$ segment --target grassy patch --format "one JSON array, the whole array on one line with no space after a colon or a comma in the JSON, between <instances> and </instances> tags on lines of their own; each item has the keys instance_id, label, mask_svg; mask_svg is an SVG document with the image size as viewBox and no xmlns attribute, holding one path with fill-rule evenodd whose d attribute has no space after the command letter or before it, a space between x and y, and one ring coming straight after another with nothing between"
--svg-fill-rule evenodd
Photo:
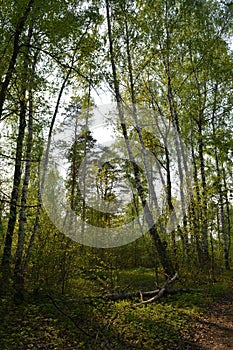
<instances>
[{"instance_id":1,"label":"grassy patch","mask_svg":"<svg viewBox=\"0 0 233 350\"><path fill-rule=\"evenodd\" d=\"M127 287L128 292L129 291L134 290L152 290L157 288L156 283L155 284L156 279L155 270L150 268L139 268L137 269L123 270L119 272L118 277L118 288L120 289L124 289Z\"/></svg>"},{"instance_id":2,"label":"grassy patch","mask_svg":"<svg viewBox=\"0 0 233 350\"><path fill-rule=\"evenodd\" d=\"M156 303L145 306L133 306L128 302L123 301L112 304L110 308L112 317L108 319L109 328L112 333L118 334L118 339L120 338L122 343L124 343L124 348L131 349L177 349L179 345L189 337L189 330L187 324L187 319L191 316L187 316L183 311L168 304L162 303Z\"/></svg>"}]
</instances>

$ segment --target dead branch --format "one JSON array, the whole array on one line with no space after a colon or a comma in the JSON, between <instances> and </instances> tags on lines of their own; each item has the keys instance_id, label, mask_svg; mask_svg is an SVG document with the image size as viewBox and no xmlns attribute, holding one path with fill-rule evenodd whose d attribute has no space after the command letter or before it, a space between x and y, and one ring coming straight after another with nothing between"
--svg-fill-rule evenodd
<instances>
[{"instance_id":1,"label":"dead branch","mask_svg":"<svg viewBox=\"0 0 233 350\"><path fill-rule=\"evenodd\" d=\"M158 293L149 299L145 300L144 301L142 297L142 301L138 304L145 304L150 303L154 301L159 299L160 298L165 294L166 294L168 290L168 286L174 283L174 281L178 278L178 274L176 273L171 279L167 279L165 283L161 289L160 289Z\"/></svg>"},{"instance_id":2,"label":"dead branch","mask_svg":"<svg viewBox=\"0 0 233 350\"><path fill-rule=\"evenodd\" d=\"M148 291L144 292L140 291L124 293L124 292L115 293L111 294L107 294L105 297L105 299L113 301L128 299L148 297L151 297L155 295L159 292L159 289L155 289L157 290Z\"/></svg>"},{"instance_id":3,"label":"dead branch","mask_svg":"<svg viewBox=\"0 0 233 350\"><path fill-rule=\"evenodd\" d=\"M169 291L168 288L169 286L174 283L177 278L178 278L178 274L177 273L171 278L166 280L165 284L162 287L155 290L149 291L144 291L146 292L141 291L124 293L117 293L109 294L105 296L105 299L113 301L128 299L138 298L142 301L138 304L145 304L154 301L158 299L164 295L169 293L173 291ZM146 298L150 298L146 300L143 299ZM179 292L181 291L180 289Z\"/></svg>"}]
</instances>

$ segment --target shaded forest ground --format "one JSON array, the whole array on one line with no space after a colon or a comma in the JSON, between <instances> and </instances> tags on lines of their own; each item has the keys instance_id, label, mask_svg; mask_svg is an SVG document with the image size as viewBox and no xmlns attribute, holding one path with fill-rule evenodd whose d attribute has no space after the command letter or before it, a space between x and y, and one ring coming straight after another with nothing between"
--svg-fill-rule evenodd
<instances>
[{"instance_id":1,"label":"shaded forest ground","mask_svg":"<svg viewBox=\"0 0 233 350\"><path fill-rule=\"evenodd\" d=\"M210 310L200 315L194 327L194 338L195 342L199 345L201 349L222 350L233 349L233 288L224 294L222 296L215 305L211 306Z\"/></svg>"},{"instance_id":2,"label":"shaded forest ground","mask_svg":"<svg viewBox=\"0 0 233 350\"><path fill-rule=\"evenodd\" d=\"M10 298L1 300L0 309L0 350L33 350L42 349L47 350L104 349L129 350L143 349L147 350L154 349L162 350L189 349L195 350L214 349L218 350L233 349L233 304L232 281L231 272L218 277L216 283L205 283L199 281L195 283L197 289L190 292L168 296L154 303L144 306L137 306L138 300L110 302L100 298L78 295L70 297L43 290L28 294L24 303L15 304ZM144 289L151 285L150 273L146 271L143 278L139 275L141 282L140 288ZM136 271L126 273L127 277L132 283L131 288L135 288L138 283Z\"/></svg>"}]
</instances>

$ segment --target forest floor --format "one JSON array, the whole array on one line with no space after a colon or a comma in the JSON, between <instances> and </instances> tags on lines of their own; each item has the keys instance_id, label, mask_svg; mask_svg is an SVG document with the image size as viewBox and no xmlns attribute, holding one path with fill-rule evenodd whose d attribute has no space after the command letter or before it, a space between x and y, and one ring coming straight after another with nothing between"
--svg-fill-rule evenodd
<instances>
[{"instance_id":1,"label":"forest floor","mask_svg":"<svg viewBox=\"0 0 233 350\"><path fill-rule=\"evenodd\" d=\"M221 296L220 300L210 307L209 311L201 314L197 320L194 325L194 343L200 347L200 349L222 350L233 349L233 288Z\"/></svg>"},{"instance_id":2,"label":"forest floor","mask_svg":"<svg viewBox=\"0 0 233 350\"><path fill-rule=\"evenodd\" d=\"M138 306L138 300L110 302L96 298L71 297L54 294L52 299L48 294L28 295L26 300L22 303L15 304L12 300L0 299L0 350L7 350L101 350L153 350L222 350L233 349L233 290L232 271L227 274L219 275L216 283L207 282L203 284L195 279L195 285L200 289L194 289L190 292L168 295L157 302L143 306ZM129 280L135 283L134 288L139 284L139 280L143 283L142 290L146 290L150 285L153 277L150 270L141 272L137 270L124 272L124 285Z\"/></svg>"}]
</instances>

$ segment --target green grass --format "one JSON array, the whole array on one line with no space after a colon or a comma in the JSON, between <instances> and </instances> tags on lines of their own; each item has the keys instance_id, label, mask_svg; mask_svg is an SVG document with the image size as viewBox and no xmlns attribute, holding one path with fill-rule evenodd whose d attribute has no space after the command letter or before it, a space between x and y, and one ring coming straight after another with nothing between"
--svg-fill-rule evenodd
<instances>
[{"instance_id":1,"label":"green grass","mask_svg":"<svg viewBox=\"0 0 233 350\"><path fill-rule=\"evenodd\" d=\"M119 290L120 289L124 289L126 286L128 291L143 290L152 290L157 288L155 281L156 279L155 270L150 268L140 268L138 269L123 270L118 273L118 277L117 281Z\"/></svg>"}]
</instances>

